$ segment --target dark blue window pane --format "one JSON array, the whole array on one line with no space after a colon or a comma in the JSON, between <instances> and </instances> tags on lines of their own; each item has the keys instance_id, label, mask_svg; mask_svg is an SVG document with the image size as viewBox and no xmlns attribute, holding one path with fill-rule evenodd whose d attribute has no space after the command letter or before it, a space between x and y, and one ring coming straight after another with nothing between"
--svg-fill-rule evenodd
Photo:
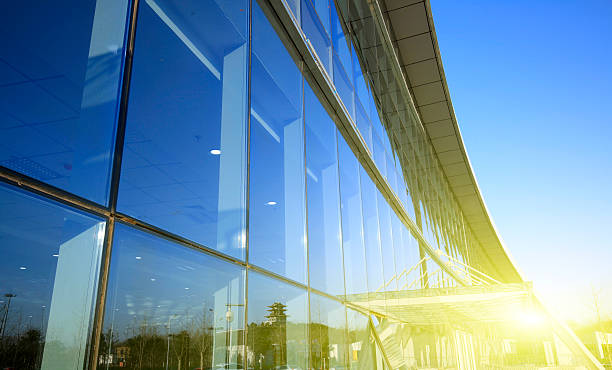
<instances>
[{"instance_id":1,"label":"dark blue window pane","mask_svg":"<svg viewBox=\"0 0 612 370\"><path fill-rule=\"evenodd\" d=\"M339 157L342 228L343 251L344 255L346 291L347 295L359 293L366 293L368 290L366 274L364 242L364 235L362 221L362 210L359 171L360 165L350 148L344 139L339 134L338 145Z\"/></svg>"},{"instance_id":2,"label":"dark blue window pane","mask_svg":"<svg viewBox=\"0 0 612 370\"><path fill-rule=\"evenodd\" d=\"M100 343L98 363L105 364L103 368L162 369L166 365L171 369L194 368L216 368L222 364L242 364L244 355L239 348L244 344L245 275L244 269L198 251L149 234L122 224L117 224L114 235L105 317Z\"/></svg>"},{"instance_id":3,"label":"dark blue window pane","mask_svg":"<svg viewBox=\"0 0 612 370\"><path fill-rule=\"evenodd\" d=\"M107 204L108 195L123 54L124 34L128 1L61 0L38 2L34 4L17 1L3 3L0 15L0 156L0 165L99 203Z\"/></svg>"},{"instance_id":4,"label":"dark blue window pane","mask_svg":"<svg viewBox=\"0 0 612 370\"><path fill-rule=\"evenodd\" d=\"M384 287L382 257L381 254L381 242L383 239L382 233L385 230L379 230L379 215L377 203L377 194L380 194L371 179L361 165L360 167L360 174L362 198L364 233L366 259L367 277L369 292L382 291Z\"/></svg>"},{"instance_id":5,"label":"dark blue window pane","mask_svg":"<svg viewBox=\"0 0 612 370\"><path fill-rule=\"evenodd\" d=\"M90 334L90 321L93 313L105 227L105 221L78 212L9 186L0 185L0 309L2 313L2 340L0 344L0 368L40 369L82 368Z\"/></svg>"},{"instance_id":6,"label":"dark blue window pane","mask_svg":"<svg viewBox=\"0 0 612 370\"><path fill-rule=\"evenodd\" d=\"M234 257L244 258L245 234L247 81L248 47L247 41L248 5L245 1L220 2L209 1L147 0L140 3L126 133L126 139L117 210Z\"/></svg>"},{"instance_id":7,"label":"dark blue window pane","mask_svg":"<svg viewBox=\"0 0 612 370\"><path fill-rule=\"evenodd\" d=\"M335 5L332 3L330 4L331 16L332 42L334 54L338 56L340 63L346 71L352 70L351 53L352 48L349 41L345 35L342 26L340 18Z\"/></svg>"},{"instance_id":8,"label":"dark blue window pane","mask_svg":"<svg viewBox=\"0 0 612 370\"><path fill-rule=\"evenodd\" d=\"M247 357L248 369L307 369L309 352L308 339L308 291L249 270L248 281L248 305L247 309L248 325L247 354L252 354Z\"/></svg>"},{"instance_id":9,"label":"dark blue window pane","mask_svg":"<svg viewBox=\"0 0 612 370\"><path fill-rule=\"evenodd\" d=\"M336 126L320 103L310 87L305 85L306 159L308 215L308 243L310 267L310 283L312 287L334 295L344 295L343 265L341 239L340 206L336 136Z\"/></svg>"},{"instance_id":10,"label":"dark blue window pane","mask_svg":"<svg viewBox=\"0 0 612 370\"><path fill-rule=\"evenodd\" d=\"M250 146L249 245L249 258L250 262L297 281L306 282L305 203L304 131L302 112L302 74L257 4L253 2L253 48L252 61Z\"/></svg>"},{"instance_id":11,"label":"dark blue window pane","mask_svg":"<svg viewBox=\"0 0 612 370\"><path fill-rule=\"evenodd\" d=\"M358 57L354 48L351 49L352 53L351 56L352 61L354 81L353 84L355 87L356 99L359 99L364 105L368 103L369 96L369 92L363 72Z\"/></svg>"},{"instance_id":12,"label":"dark blue window pane","mask_svg":"<svg viewBox=\"0 0 612 370\"><path fill-rule=\"evenodd\" d=\"M307 38L314 49L320 61L327 72L331 77L331 54L332 56L331 40L322 21L310 0L302 0L302 28Z\"/></svg>"}]
</instances>

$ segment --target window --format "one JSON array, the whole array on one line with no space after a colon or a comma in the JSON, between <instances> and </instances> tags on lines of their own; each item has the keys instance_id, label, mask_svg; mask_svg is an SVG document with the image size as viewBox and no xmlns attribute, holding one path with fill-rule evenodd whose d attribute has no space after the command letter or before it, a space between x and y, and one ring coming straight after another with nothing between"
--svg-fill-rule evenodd
<instances>
[{"instance_id":1,"label":"window","mask_svg":"<svg viewBox=\"0 0 612 370\"><path fill-rule=\"evenodd\" d=\"M0 339L0 368L46 369L51 368L82 368L84 364L97 290L97 283L106 223L101 219L86 215L8 186L0 185L0 202L2 209L0 216L0 278L1 285L0 308L2 315Z\"/></svg>"},{"instance_id":2,"label":"window","mask_svg":"<svg viewBox=\"0 0 612 370\"><path fill-rule=\"evenodd\" d=\"M394 238L394 229L392 229L392 219L395 215L390 208L384 197L380 192L377 196L380 227L381 233L381 245L383 266L384 280L386 283L391 281L395 275L396 271L395 267ZM383 290L388 291L397 291L397 281L394 280Z\"/></svg>"},{"instance_id":3,"label":"window","mask_svg":"<svg viewBox=\"0 0 612 370\"><path fill-rule=\"evenodd\" d=\"M376 187L364 169L360 166L360 173L362 197L365 248L366 254L367 280L370 294L383 289L385 282L383 278L383 269L381 251L381 241L385 241L387 236L382 236L383 230L379 230L379 214L377 204L377 194L380 195ZM386 203L381 205L385 207Z\"/></svg>"},{"instance_id":4,"label":"window","mask_svg":"<svg viewBox=\"0 0 612 370\"><path fill-rule=\"evenodd\" d=\"M346 313L344 305L333 300L314 294L310 294L310 369L332 369L345 368L347 365L347 349Z\"/></svg>"},{"instance_id":5,"label":"window","mask_svg":"<svg viewBox=\"0 0 612 370\"><path fill-rule=\"evenodd\" d=\"M114 237L104 324L101 336L98 363L110 368L121 367L130 369L157 368L201 368L215 367L223 364L243 364L244 322L244 271L241 267L225 262L196 250L162 239L122 224L117 224Z\"/></svg>"},{"instance_id":6,"label":"window","mask_svg":"<svg viewBox=\"0 0 612 370\"><path fill-rule=\"evenodd\" d=\"M350 369L354 369L365 370L381 368L376 366L376 359L375 344L372 342L370 325L367 317L359 312L347 307L348 337L348 345Z\"/></svg>"},{"instance_id":7,"label":"window","mask_svg":"<svg viewBox=\"0 0 612 370\"><path fill-rule=\"evenodd\" d=\"M335 295L344 295L344 277L341 238L340 203L336 137L337 131L334 123L328 115L309 86L306 86L305 97L306 147L307 197L308 205L308 238L310 277L310 285L314 288Z\"/></svg>"},{"instance_id":8,"label":"window","mask_svg":"<svg viewBox=\"0 0 612 370\"><path fill-rule=\"evenodd\" d=\"M249 225L249 262L299 282L306 282L305 187L303 105L302 74L258 5L253 2L253 41L251 96Z\"/></svg>"},{"instance_id":9,"label":"window","mask_svg":"<svg viewBox=\"0 0 612 370\"><path fill-rule=\"evenodd\" d=\"M310 43L313 47L326 72L331 76L331 41L328 31L329 27L329 11L328 2L319 0L313 5L310 0L301 0L301 4L302 28ZM327 24L323 23L326 19Z\"/></svg>"},{"instance_id":10,"label":"window","mask_svg":"<svg viewBox=\"0 0 612 370\"><path fill-rule=\"evenodd\" d=\"M246 0L220 3L214 2L186 2L175 0L145 0L140 3L130 95L124 154L118 203L118 210L193 241L237 258L244 258L245 238L246 171L247 71L248 59L248 4Z\"/></svg>"},{"instance_id":11,"label":"window","mask_svg":"<svg viewBox=\"0 0 612 370\"><path fill-rule=\"evenodd\" d=\"M343 245L345 269L346 294L367 293L368 289L367 283L365 259L364 240L360 183L359 178L359 171L360 165L347 143L341 136L338 140L340 179L341 205Z\"/></svg>"},{"instance_id":12,"label":"window","mask_svg":"<svg viewBox=\"0 0 612 370\"><path fill-rule=\"evenodd\" d=\"M124 34L128 1L62 0L50 2L40 2L35 5L17 1L4 3L0 15L0 33L3 39L0 54L0 165L101 204L106 204L108 199L115 127L121 82L120 78L124 51Z\"/></svg>"},{"instance_id":13,"label":"window","mask_svg":"<svg viewBox=\"0 0 612 370\"><path fill-rule=\"evenodd\" d=\"M280 281L249 270L248 285L248 329L247 352L249 353L247 367L255 369L304 369L308 368L309 349L308 344L308 302L307 291Z\"/></svg>"}]
</instances>

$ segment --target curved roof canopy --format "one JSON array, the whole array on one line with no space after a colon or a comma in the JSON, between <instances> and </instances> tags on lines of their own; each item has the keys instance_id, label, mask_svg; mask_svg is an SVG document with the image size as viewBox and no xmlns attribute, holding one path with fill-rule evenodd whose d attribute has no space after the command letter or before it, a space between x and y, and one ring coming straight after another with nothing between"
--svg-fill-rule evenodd
<instances>
[{"instance_id":1,"label":"curved roof canopy","mask_svg":"<svg viewBox=\"0 0 612 370\"><path fill-rule=\"evenodd\" d=\"M383 19L396 54L396 58L401 68L414 104L450 187L469 225L482 248L482 252L494 271L485 271L505 282L521 282L523 278L497 231L485 204L465 148L454 111L437 41L429 0L420 1L408 0L382 0L378 2L380 15Z\"/></svg>"}]
</instances>

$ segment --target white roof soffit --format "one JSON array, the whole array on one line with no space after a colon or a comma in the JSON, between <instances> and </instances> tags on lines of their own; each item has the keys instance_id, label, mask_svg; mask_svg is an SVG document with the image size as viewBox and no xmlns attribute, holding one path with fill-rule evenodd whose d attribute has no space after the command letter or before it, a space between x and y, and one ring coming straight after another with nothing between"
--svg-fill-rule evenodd
<instances>
[{"instance_id":1,"label":"white roof soffit","mask_svg":"<svg viewBox=\"0 0 612 370\"><path fill-rule=\"evenodd\" d=\"M464 145L452 104L439 49L429 0L378 0L377 4L386 26L389 37L394 47L398 61L422 124L429 137L450 187L466 218L474 234L481 244L484 254L500 275L500 279L509 282L524 281L523 276L504 244L487 209Z\"/></svg>"}]
</instances>

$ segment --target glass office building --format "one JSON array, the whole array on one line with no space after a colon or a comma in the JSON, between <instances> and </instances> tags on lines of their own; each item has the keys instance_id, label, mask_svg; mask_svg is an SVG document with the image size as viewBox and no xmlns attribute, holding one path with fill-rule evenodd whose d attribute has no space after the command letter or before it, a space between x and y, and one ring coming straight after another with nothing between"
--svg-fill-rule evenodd
<instances>
[{"instance_id":1,"label":"glass office building","mask_svg":"<svg viewBox=\"0 0 612 370\"><path fill-rule=\"evenodd\" d=\"M428 2L340 0L63 0L33 4L7 3L0 15L0 367L22 369L346 369L483 368L514 364L591 365L577 345L550 329L530 338L504 327L499 305L539 306L494 230L470 169L448 96ZM490 295L508 294L487 306ZM457 296L476 296L470 305ZM448 116L436 108L444 101ZM569 348L565 362L560 347Z\"/></svg>"}]
</instances>

